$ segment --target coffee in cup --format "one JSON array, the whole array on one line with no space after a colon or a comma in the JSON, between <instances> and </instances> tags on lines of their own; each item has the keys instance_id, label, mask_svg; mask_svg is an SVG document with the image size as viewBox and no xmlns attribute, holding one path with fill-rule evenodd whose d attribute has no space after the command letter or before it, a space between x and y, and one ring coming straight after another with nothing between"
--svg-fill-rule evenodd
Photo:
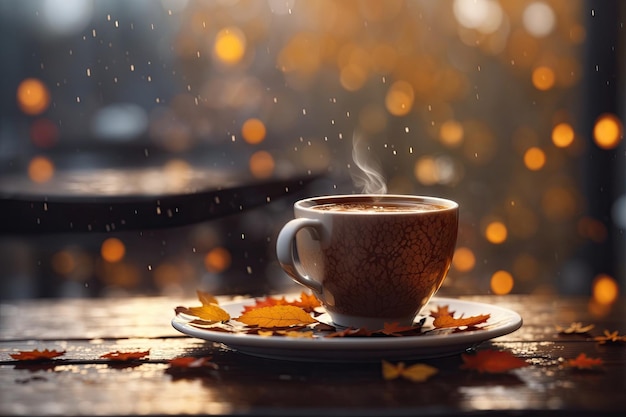
<instances>
[{"instance_id":1,"label":"coffee in cup","mask_svg":"<svg viewBox=\"0 0 626 417\"><path fill-rule=\"evenodd\" d=\"M282 227L277 240L277 257L283 269L297 282L309 288L321 302L335 324L342 327L367 328L371 330L382 329L386 323L411 324L419 312L440 287L450 267L456 243L458 227L458 204L453 201L434 197L397 195L355 194L317 197L300 200L294 204L295 218Z\"/></svg>"}]
</instances>

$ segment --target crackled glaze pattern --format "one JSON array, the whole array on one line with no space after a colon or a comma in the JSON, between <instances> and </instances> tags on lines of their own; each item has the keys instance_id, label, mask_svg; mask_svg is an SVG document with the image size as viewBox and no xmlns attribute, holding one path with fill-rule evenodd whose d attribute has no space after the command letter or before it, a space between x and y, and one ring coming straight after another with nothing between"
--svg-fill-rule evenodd
<instances>
[{"instance_id":1,"label":"crackled glaze pattern","mask_svg":"<svg viewBox=\"0 0 626 417\"><path fill-rule=\"evenodd\" d=\"M323 283L322 301L329 312L355 316L382 318L414 317L441 285L450 266L456 242L458 223L458 210L443 210L417 213L363 215L346 213L332 216L331 232L327 241L314 243L310 236L302 236L297 240L302 263L309 276Z\"/></svg>"}]
</instances>

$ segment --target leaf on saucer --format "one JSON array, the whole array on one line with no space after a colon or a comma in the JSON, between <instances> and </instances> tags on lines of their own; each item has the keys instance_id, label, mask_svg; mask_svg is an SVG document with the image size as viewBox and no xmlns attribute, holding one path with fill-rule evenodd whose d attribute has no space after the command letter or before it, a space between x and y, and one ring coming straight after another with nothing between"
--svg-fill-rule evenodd
<instances>
[{"instance_id":1,"label":"leaf on saucer","mask_svg":"<svg viewBox=\"0 0 626 417\"><path fill-rule=\"evenodd\" d=\"M226 321L230 320L230 315L223 309L219 305L215 304L205 304L199 307L190 307L185 310L191 315L199 318L206 321L213 322L219 322Z\"/></svg>"},{"instance_id":2,"label":"leaf on saucer","mask_svg":"<svg viewBox=\"0 0 626 417\"><path fill-rule=\"evenodd\" d=\"M407 379L413 382L423 382L427 380L438 372L437 368L424 364L415 364L407 367L403 361L395 364L382 360L382 368L383 378L386 380L391 380L399 378Z\"/></svg>"},{"instance_id":3,"label":"leaf on saucer","mask_svg":"<svg viewBox=\"0 0 626 417\"><path fill-rule=\"evenodd\" d=\"M263 298L256 298L254 304L244 306L244 313L255 310L256 309L280 305L288 305L288 303L284 296L280 298L275 297L271 296L267 296Z\"/></svg>"},{"instance_id":4,"label":"leaf on saucer","mask_svg":"<svg viewBox=\"0 0 626 417\"><path fill-rule=\"evenodd\" d=\"M570 359L566 362L567 366L579 369L580 370L589 370L603 365L603 360L600 358L593 358L587 357L586 353L581 353L574 359Z\"/></svg>"},{"instance_id":5,"label":"leaf on saucer","mask_svg":"<svg viewBox=\"0 0 626 417\"><path fill-rule=\"evenodd\" d=\"M218 305L219 303L215 296L209 293L200 290L196 290L196 292L198 299L201 303L203 305L209 305L213 304Z\"/></svg>"},{"instance_id":6,"label":"leaf on saucer","mask_svg":"<svg viewBox=\"0 0 626 417\"><path fill-rule=\"evenodd\" d=\"M461 316L460 318L454 318L455 311L449 311L449 305L444 306L437 306L437 310L430 311L430 316L434 318L433 325L436 328L444 328L465 327L472 328L477 325L485 322L490 318L490 314L479 315L465 318Z\"/></svg>"},{"instance_id":7,"label":"leaf on saucer","mask_svg":"<svg viewBox=\"0 0 626 417\"><path fill-rule=\"evenodd\" d=\"M266 328L285 327L295 325L309 324L316 323L316 320L309 314L301 308L289 305L277 305L275 306L264 307L245 312L235 320L250 326L257 326Z\"/></svg>"},{"instance_id":8,"label":"leaf on saucer","mask_svg":"<svg viewBox=\"0 0 626 417\"><path fill-rule=\"evenodd\" d=\"M528 366L527 362L515 356L511 353L507 351L489 350L477 351L475 354L462 354L463 365L461 365L461 369L465 369L474 370L483 373L503 373L510 370Z\"/></svg>"},{"instance_id":9,"label":"leaf on saucer","mask_svg":"<svg viewBox=\"0 0 626 417\"><path fill-rule=\"evenodd\" d=\"M313 294L309 294L305 292L302 292L299 299L290 303L290 304L301 308L307 312L312 313L314 309L321 306L320 302Z\"/></svg>"},{"instance_id":10,"label":"leaf on saucer","mask_svg":"<svg viewBox=\"0 0 626 417\"><path fill-rule=\"evenodd\" d=\"M20 351L14 354L9 354L13 359L23 361L42 361L52 359L63 355L67 352L63 351L50 350L46 349L40 351L37 349L29 351Z\"/></svg>"}]
</instances>

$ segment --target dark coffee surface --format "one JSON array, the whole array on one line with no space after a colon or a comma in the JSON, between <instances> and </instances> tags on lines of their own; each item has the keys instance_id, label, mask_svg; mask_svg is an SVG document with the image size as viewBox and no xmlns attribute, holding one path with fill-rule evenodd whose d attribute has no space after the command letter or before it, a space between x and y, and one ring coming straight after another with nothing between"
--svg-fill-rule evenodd
<instances>
[{"instance_id":1,"label":"dark coffee surface","mask_svg":"<svg viewBox=\"0 0 626 417\"><path fill-rule=\"evenodd\" d=\"M347 202L345 203L332 203L317 205L312 207L313 209L323 211L357 212L419 212L439 210L444 209L445 206L435 204L406 202L407 203L385 202Z\"/></svg>"}]
</instances>

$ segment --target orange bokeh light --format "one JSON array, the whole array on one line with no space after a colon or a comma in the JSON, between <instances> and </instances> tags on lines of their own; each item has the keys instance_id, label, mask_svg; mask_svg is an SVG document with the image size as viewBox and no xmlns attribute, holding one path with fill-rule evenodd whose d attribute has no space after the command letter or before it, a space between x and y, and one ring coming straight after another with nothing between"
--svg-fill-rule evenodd
<instances>
[{"instance_id":1,"label":"orange bokeh light","mask_svg":"<svg viewBox=\"0 0 626 417\"><path fill-rule=\"evenodd\" d=\"M602 305L606 305L614 303L617 299L619 291L618 285L614 278L605 274L601 274L595 277L592 285L593 297L594 301Z\"/></svg>"},{"instance_id":2,"label":"orange bokeh light","mask_svg":"<svg viewBox=\"0 0 626 417\"><path fill-rule=\"evenodd\" d=\"M475 256L472 250L466 247L460 247L455 250L453 260L453 265L455 269L461 272L467 272L473 269L476 261Z\"/></svg>"},{"instance_id":3,"label":"orange bokeh light","mask_svg":"<svg viewBox=\"0 0 626 417\"><path fill-rule=\"evenodd\" d=\"M508 272L503 270L499 270L494 273L491 278L490 282L490 286L493 293L499 295L503 295L508 294L512 291L514 284L514 280L512 275Z\"/></svg>"},{"instance_id":4,"label":"orange bokeh light","mask_svg":"<svg viewBox=\"0 0 626 417\"><path fill-rule=\"evenodd\" d=\"M551 68L543 66L539 66L533 70L532 75L532 82L533 86L539 90L544 91L551 89L555 83L555 73Z\"/></svg>"},{"instance_id":5,"label":"orange bokeh light","mask_svg":"<svg viewBox=\"0 0 626 417\"><path fill-rule=\"evenodd\" d=\"M29 115L37 115L43 113L48 107L50 103L50 94L48 89L44 83L41 80L33 78L27 78L20 83L17 89L16 97L19 108L25 113Z\"/></svg>"},{"instance_id":6,"label":"orange bokeh light","mask_svg":"<svg viewBox=\"0 0 626 417\"><path fill-rule=\"evenodd\" d=\"M28 166L28 176L33 182L40 183L44 183L49 181L53 177L55 170L54 165L51 160L46 157L40 156L32 158Z\"/></svg>"},{"instance_id":7,"label":"orange bokeh light","mask_svg":"<svg viewBox=\"0 0 626 417\"><path fill-rule=\"evenodd\" d=\"M232 65L240 62L244 55L246 50L246 39L244 34L237 27L229 27L221 30L217 33L213 49L214 55L216 58L224 63Z\"/></svg>"},{"instance_id":8,"label":"orange bokeh light","mask_svg":"<svg viewBox=\"0 0 626 417\"><path fill-rule=\"evenodd\" d=\"M523 160L525 165L528 169L533 171L537 171L543 168L545 164L546 160L546 156L543 150L537 147L530 147L524 154Z\"/></svg>"},{"instance_id":9,"label":"orange bokeh light","mask_svg":"<svg viewBox=\"0 0 626 417\"><path fill-rule=\"evenodd\" d=\"M124 258L126 250L125 246L122 241L116 238L108 238L102 243L101 248L101 254L102 258L108 262L114 263L120 261Z\"/></svg>"},{"instance_id":10,"label":"orange bokeh light","mask_svg":"<svg viewBox=\"0 0 626 417\"><path fill-rule=\"evenodd\" d=\"M260 119L252 118L245 121L242 126L241 131L243 139L248 143L253 144L257 144L261 142L265 139L266 135L266 128L264 123Z\"/></svg>"},{"instance_id":11,"label":"orange bokeh light","mask_svg":"<svg viewBox=\"0 0 626 417\"><path fill-rule=\"evenodd\" d=\"M489 223L485 229L485 236L488 241L495 244L500 244L506 241L508 233L507 227L501 222L497 221L492 221L494 222Z\"/></svg>"},{"instance_id":12,"label":"orange bokeh light","mask_svg":"<svg viewBox=\"0 0 626 417\"><path fill-rule=\"evenodd\" d=\"M230 252L226 249L222 247L216 247L211 250L205 255L204 260L204 264L207 271L215 273L219 273L224 271L230 266L231 262L231 256Z\"/></svg>"},{"instance_id":13,"label":"orange bokeh light","mask_svg":"<svg viewBox=\"0 0 626 417\"><path fill-rule=\"evenodd\" d=\"M552 131L552 141L554 145L560 148L565 148L569 146L573 143L575 136L574 129L570 124L566 123L560 123L554 127Z\"/></svg>"},{"instance_id":14,"label":"orange bokeh light","mask_svg":"<svg viewBox=\"0 0 626 417\"><path fill-rule=\"evenodd\" d=\"M250 158L249 162L249 166L250 170L254 177L261 179L269 178L273 174L275 166L275 162L273 156L269 152L265 151L256 151Z\"/></svg>"},{"instance_id":15,"label":"orange bokeh light","mask_svg":"<svg viewBox=\"0 0 626 417\"><path fill-rule=\"evenodd\" d=\"M618 146L623 137L623 126L620 120L614 114L604 114L597 119L593 130L593 138L596 145L603 149L612 149Z\"/></svg>"}]
</instances>

